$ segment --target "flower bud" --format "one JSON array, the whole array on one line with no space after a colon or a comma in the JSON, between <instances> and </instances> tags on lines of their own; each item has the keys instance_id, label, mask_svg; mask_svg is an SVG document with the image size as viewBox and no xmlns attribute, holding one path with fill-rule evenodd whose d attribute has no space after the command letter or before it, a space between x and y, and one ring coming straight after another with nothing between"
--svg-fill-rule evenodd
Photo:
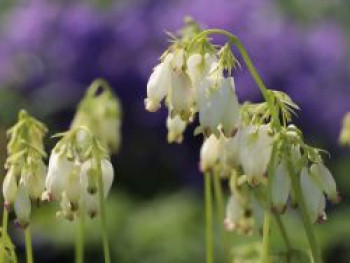
<instances>
[{"instance_id":1,"label":"flower bud","mask_svg":"<svg viewBox=\"0 0 350 263\"><path fill-rule=\"evenodd\" d=\"M316 163L311 165L310 170L311 174L315 177L314 178L318 183L323 191L324 191L328 198L334 202L338 202L339 200L339 196L336 188L336 184L334 179L331 173L327 167L324 164L320 163Z\"/></svg>"},{"instance_id":2,"label":"flower bud","mask_svg":"<svg viewBox=\"0 0 350 263\"><path fill-rule=\"evenodd\" d=\"M58 200L61 198L61 194L64 189L66 185L67 178L68 176L74 168L74 163L68 160L66 156L64 156L59 152L54 149L51 154L49 161L48 170L48 174L45 183L45 187L47 192L46 194L49 200Z\"/></svg>"},{"instance_id":3,"label":"flower bud","mask_svg":"<svg viewBox=\"0 0 350 263\"><path fill-rule=\"evenodd\" d=\"M174 143L172 142L181 143L183 140L183 134L186 128L186 122L181 119L179 115L175 115L174 117L171 117L171 115L168 115L166 122L167 130L168 128L168 133L167 137L168 143Z\"/></svg>"},{"instance_id":4,"label":"flower bud","mask_svg":"<svg viewBox=\"0 0 350 263\"><path fill-rule=\"evenodd\" d=\"M25 228L27 227L30 221L31 208L31 204L29 196L27 190L22 182L19 186L18 191L16 199L14 203L14 210L17 218L16 222L18 223L20 227Z\"/></svg>"},{"instance_id":5,"label":"flower bud","mask_svg":"<svg viewBox=\"0 0 350 263\"><path fill-rule=\"evenodd\" d=\"M275 169L275 173L273 177L272 184L272 191L271 196L272 206L273 210L277 212L278 213L283 213L286 209L288 199L291 189L291 181L287 168L286 164L284 160L281 160L277 165Z\"/></svg>"},{"instance_id":6,"label":"flower bud","mask_svg":"<svg viewBox=\"0 0 350 263\"><path fill-rule=\"evenodd\" d=\"M270 159L272 148L273 138L269 134L270 129L268 125L262 125L258 127L256 126L248 126L243 128L242 130L240 142L240 160L245 174L250 177L253 184L260 182L261 177L265 176Z\"/></svg>"},{"instance_id":7,"label":"flower bud","mask_svg":"<svg viewBox=\"0 0 350 263\"><path fill-rule=\"evenodd\" d=\"M324 214L325 206L325 198L322 192L317 183L310 175L308 169L309 168L304 167L301 172L300 176L302 193L303 194L310 219L313 223L317 222L320 219L324 219L325 217L325 212Z\"/></svg>"},{"instance_id":8,"label":"flower bud","mask_svg":"<svg viewBox=\"0 0 350 263\"><path fill-rule=\"evenodd\" d=\"M148 111L153 112L157 111L160 107L161 102L167 94L171 83L171 72L170 63L173 58L173 54L169 54L165 57L164 61L154 68L154 70L149 79L147 86L147 97L145 100L145 106Z\"/></svg>"},{"instance_id":9,"label":"flower bud","mask_svg":"<svg viewBox=\"0 0 350 263\"><path fill-rule=\"evenodd\" d=\"M5 207L11 206L14 202L16 198L18 190L17 181L16 169L15 166L11 166L5 177L3 184L3 194L5 202Z\"/></svg>"},{"instance_id":10,"label":"flower bud","mask_svg":"<svg viewBox=\"0 0 350 263\"><path fill-rule=\"evenodd\" d=\"M205 172L209 170L215 168L213 167L217 164L219 157L219 140L216 136L212 134L209 138L205 139L204 143L202 145L200 153L200 167L201 171Z\"/></svg>"}]
</instances>

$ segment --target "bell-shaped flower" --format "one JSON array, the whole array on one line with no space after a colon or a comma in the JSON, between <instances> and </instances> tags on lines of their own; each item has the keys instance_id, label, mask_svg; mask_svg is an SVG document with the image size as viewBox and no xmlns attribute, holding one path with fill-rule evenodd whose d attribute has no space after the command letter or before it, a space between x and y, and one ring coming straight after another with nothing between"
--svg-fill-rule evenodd
<instances>
[{"instance_id":1,"label":"bell-shaped flower","mask_svg":"<svg viewBox=\"0 0 350 263\"><path fill-rule=\"evenodd\" d=\"M40 161L31 169L25 169L23 175L22 173L23 182L28 191L29 197L33 200L37 201L41 199L42 194L45 190L45 181L47 170L45 164L41 161Z\"/></svg>"},{"instance_id":2,"label":"bell-shaped flower","mask_svg":"<svg viewBox=\"0 0 350 263\"><path fill-rule=\"evenodd\" d=\"M192 108L194 104L194 90L191 83L190 79L186 72L180 71L182 72L172 71L171 78L171 87L169 93L169 101L171 108L173 114L180 115L184 120L188 120L191 116L192 112Z\"/></svg>"},{"instance_id":3,"label":"bell-shaped flower","mask_svg":"<svg viewBox=\"0 0 350 263\"><path fill-rule=\"evenodd\" d=\"M310 170L311 174L315 177L314 178L318 183L323 191L324 191L328 198L334 202L338 202L339 201L339 197L336 186L336 183L331 173L327 167L322 163L316 163L311 165Z\"/></svg>"},{"instance_id":4,"label":"bell-shaped flower","mask_svg":"<svg viewBox=\"0 0 350 263\"><path fill-rule=\"evenodd\" d=\"M98 195L96 194L91 194L87 192L84 192L83 195L84 208L86 212L90 218L93 218L98 214L99 210Z\"/></svg>"},{"instance_id":5,"label":"bell-shaped flower","mask_svg":"<svg viewBox=\"0 0 350 263\"><path fill-rule=\"evenodd\" d=\"M64 189L66 185L67 178L68 176L74 168L74 164L72 161L68 160L66 156L65 156L60 152L54 149L51 154L48 167L48 172L45 183L46 192L43 195L43 199L48 198L48 201L53 200L59 200Z\"/></svg>"},{"instance_id":6,"label":"bell-shaped flower","mask_svg":"<svg viewBox=\"0 0 350 263\"><path fill-rule=\"evenodd\" d=\"M261 178L266 174L267 169L270 159L272 150L273 138L269 133L270 129L269 125L262 125L258 127L256 126L249 126L242 128L241 132L240 143L240 159L244 172L250 179L250 183L254 185L260 182Z\"/></svg>"},{"instance_id":7,"label":"bell-shaped flower","mask_svg":"<svg viewBox=\"0 0 350 263\"><path fill-rule=\"evenodd\" d=\"M291 190L291 182L290 175L289 175L286 163L283 159L277 165L275 169L272 181L272 187L271 198L272 206L273 210L279 213L284 213L285 209L286 210L288 198Z\"/></svg>"},{"instance_id":8,"label":"bell-shaped flower","mask_svg":"<svg viewBox=\"0 0 350 263\"><path fill-rule=\"evenodd\" d=\"M198 53L193 53L195 54L190 55L187 61L187 72L191 80L193 87L196 89L201 81L205 78L209 76L210 71L213 67L212 65L217 63L217 57L208 53L206 53L203 57L202 55Z\"/></svg>"},{"instance_id":9,"label":"bell-shaped flower","mask_svg":"<svg viewBox=\"0 0 350 263\"><path fill-rule=\"evenodd\" d=\"M20 183L18 188L18 192L14 204L14 210L17 218L16 222L20 227L25 228L27 227L30 221L31 207L31 202L26 188L23 183Z\"/></svg>"},{"instance_id":10,"label":"bell-shaped flower","mask_svg":"<svg viewBox=\"0 0 350 263\"><path fill-rule=\"evenodd\" d=\"M227 231L231 231L235 230L238 226L241 219L244 213L244 209L242 208L241 204L234 194L231 194L226 207L226 213L224 223L225 227Z\"/></svg>"},{"instance_id":11,"label":"bell-shaped flower","mask_svg":"<svg viewBox=\"0 0 350 263\"><path fill-rule=\"evenodd\" d=\"M149 79L147 86L147 97L145 100L145 106L148 111L153 112L157 111L160 107L160 104L167 94L171 85L171 71L170 64L173 58L173 54L168 54L160 64L154 68L154 70Z\"/></svg>"},{"instance_id":12,"label":"bell-shaped flower","mask_svg":"<svg viewBox=\"0 0 350 263\"><path fill-rule=\"evenodd\" d=\"M307 210L311 221L314 223L320 220L325 220L325 198L322 191L319 186L315 180L309 173L308 168L304 167L301 172L300 178L301 182L301 187L303 196L306 203Z\"/></svg>"},{"instance_id":13,"label":"bell-shaped flower","mask_svg":"<svg viewBox=\"0 0 350 263\"><path fill-rule=\"evenodd\" d=\"M224 164L231 170L231 169L235 169L240 165L239 154L239 148L240 142L239 144L240 138L240 131L238 131L233 137L225 138L224 142L223 149L222 159Z\"/></svg>"},{"instance_id":14,"label":"bell-shaped flower","mask_svg":"<svg viewBox=\"0 0 350 263\"><path fill-rule=\"evenodd\" d=\"M174 143L172 142L181 143L183 140L183 134L186 128L187 124L185 121L183 121L179 115L176 115L173 117L169 114L166 121L166 125L168 130L168 134L167 137L168 143Z\"/></svg>"},{"instance_id":15,"label":"bell-shaped flower","mask_svg":"<svg viewBox=\"0 0 350 263\"><path fill-rule=\"evenodd\" d=\"M200 167L201 171L205 172L214 168L214 166L218 163L220 150L219 151L220 144L219 140L216 136L212 134L211 136L206 139L205 140L202 145L200 152Z\"/></svg>"},{"instance_id":16,"label":"bell-shaped flower","mask_svg":"<svg viewBox=\"0 0 350 263\"><path fill-rule=\"evenodd\" d=\"M232 135L234 130L238 127L239 113L239 105L233 86L233 78L215 77L211 77L201 82L197 93L199 112L199 120L205 134L213 133L218 134L218 128L221 123L225 135L230 136Z\"/></svg>"},{"instance_id":17,"label":"bell-shaped flower","mask_svg":"<svg viewBox=\"0 0 350 263\"><path fill-rule=\"evenodd\" d=\"M89 159L83 163L81 168L80 179L82 190L85 192L91 192L87 189L89 189L89 184L91 184L92 179L93 179L96 184L97 182L97 178L98 174L97 173L97 169L95 160L91 159ZM101 162L102 178L104 193L104 197L106 198L107 197L112 185L114 178L114 170L112 165L110 161L106 159L102 159ZM90 176L94 176L94 178L89 179Z\"/></svg>"},{"instance_id":18,"label":"bell-shaped flower","mask_svg":"<svg viewBox=\"0 0 350 263\"><path fill-rule=\"evenodd\" d=\"M5 207L7 207L11 206L14 202L16 198L18 190L17 179L17 174L16 168L15 166L11 166L6 175L3 184L3 194L5 203Z\"/></svg>"}]
</instances>

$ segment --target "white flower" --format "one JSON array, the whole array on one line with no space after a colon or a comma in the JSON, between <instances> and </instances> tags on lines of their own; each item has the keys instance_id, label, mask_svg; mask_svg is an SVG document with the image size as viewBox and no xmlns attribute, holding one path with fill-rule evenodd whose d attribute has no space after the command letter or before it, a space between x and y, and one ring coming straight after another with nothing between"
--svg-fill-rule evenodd
<instances>
[{"instance_id":1,"label":"white flower","mask_svg":"<svg viewBox=\"0 0 350 263\"><path fill-rule=\"evenodd\" d=\"M327 167L324 164L320 163L316 163L311 165L310 170L311 174L315 177L314 178L318 183L321 188L325 193L328 197L328 198L334 202L338 202L339 200L339 196L336 188L336 184L334 179L331 173Z\"/></svg>"},{"instance_id":2,"label":"white flower","mask_svg":"<svg viewBox=\"0 0 350 263\"><path fill-rule=\"evenodd\" d=\"M95 160L91 159L89 159L82 164L80 176L80 180L82 188L84 192L88 192L89 180L89 176L96 176L96 183L97 181L97 168L95 162ZM101 161L102 177L104 193L104 197L106 198L107 197L112 185L114 178L114 170L112 165L110 161L106 159L102 159ZM92 172L92 174L88 174Z\"/></svg>"},{"instance_id":3,"label":"white flower","mask_svg":"<svg viewBox=\"0 0 350 263\"><path fill-rule=\"evenodd\" d=\"M224 134L230 136L237 127L239 118L239 105L233 86L233 78L226 78L222 77L216 78L208 78L200 83L197 94L199 111L199 118L201 126L206 134L213 133L217 134L219 125L221 124Z\"/></svg>"},{"instance_id":4,"label":"white flower","mask_svg":"<svg viewBox=\"0 0 350 263\"><path fill-rule=\"evenodd\" d=\"M271 197L272 205L274 210L279 213L283 213L285 210L287 205L287 201L290 193L291 187L291 181L287 168L286 164L284 160L281 160L277 165L275 169L275 173L273 177L272 184L272 190Z\"/></svg>"},{"instance_id":5,"label":"white flower","mask_svg":"<svg viewBox=\"0 0 350 263\"><path fill-rule=\"evenodd\" d=\"M189 119L191 115L191 109L194 103L194 90L191 84L191 82L186 72L182 72L172 71L171 78L171 86L169 94L169 100L172 110L174 114L178 114L185 119Z\"/></svg>"},{"instance_id":6,"label":"white flower","mask_svg":"<svg viewBox=\"0 0 350 263\"><path fill-rule=\"evenodd\" d=\"M235 230L238 226L239 222L243 216L244 212L244 210L241 205L239 201L235 196L236 195L231 194L226 207L226 214L224 223L226 230L231 231Z\"/></svg>"},{"instance_id":7,"label":"white flower","mask_svg":"<svg viewBox=\"0 0 350 263\"><path fill-rule=\"evenodd\" d=\"M313 223L314 223L321 219L321 220L325 220L325 212L324 214L325 206L325 198L322 192L317 183L314 179L309 173L308 168L304 167L301 172L300 178L301 182L301 187L304 198L310 219Z\"/></svg>"},{"instance_id":8,"label":"white flower","mask_svg":"<svg viewBox=\"0 0 350 263\"><path fill-rule=\"evenodd\" d=\"M248 126L243 128L241 132L240 147L240 160L245 174L251 179L251 183L254 184L258 183L265 174L269 163L272 149L273 137L269 135L270 126L266 125L262 125L258 127L254 126Z\"/></svg>"},{"instance_id":9,"label":"white flower","mask_svg":"<svg viewBox=\"0 0 350 263\"><path fill-rule=\"evenodd\" d=\"M202 55L198 53L193 53L195 54L190 55L187 61L187 72L189 76L194 87L196 87L204 78L209 76L210 71L213 67L212 65L217 63L218 60L217 60L216 56L206 53L204 56L204 60Z\"/></svg>"},{"instance_id":10,"label":"white flower","mask_svg":"<svg viewBox=\"0 0 350 263\"><path fill-rule=\"evenodd\" d=\"M42 194L45 190L45 181L47 170L45 164L41 161L35 165L33 169L26 170L24 174L22 174L23 182L28 191L29 197L33 200L38 200L41 198Z\"/></svg>"},{"instance_id":11,"label":"white flower","mask_svg":"<svg viewBox=\"0 0 350 263\"><path fill-rule=\"evenodd\" d=\"M15 166L11 166L5 177L3 184L3 194L5 202L5 206L11 206L14 202L16 198L18 189L17 183L16 172L16 168Z\"/></svg>"},{"instance_id":12,"label":"white flower","mask_svg":"<svg viewBox=\"0 0 350 263\"><path fill-rule=\"evenodd\" d=\"M61 195L60 208L60 212L59 210L56 214L57 217L62 217L70 221L73 221L74 219L74 213L72 210L71 204L68 199L65 192L64 191Z\"/></svg>"},{"instance_id":13,"label":"white flower","mask_svg":"<svg viewBox=\"0 0 350 263\"><path fill-rule=\"evenodd\" d=\"M209 138L205 139L204 143L202 145L200 152L200 167L203 172L205 172L213 168L217 163L219 159L219 140L216 136L212 134Z\"/></svg>"},{"instance_id":14,"label":"white flower","mask_svg":"<svg viewBox=\"0 0 350 263\"><path fill-rule=\"evenodd\" d=\"M26 188L23 183L20 183L18 190L17 196L14 205L14 209L17 219L17 223L18 223L20 227L24 228L29 224L30 220L31 208L31 204L29 196Z\"/></svg>"},{"instance_id":15,"label":"white flower","mask_svg":"<svg viewBox=\"0 0 350 263\"><path fill-rule=\"evenodd\" d=\"M67 160L67 157L62 154L54 149L51 154L49 161L48 170L48 174L45 183L46 193L44 193L43 198L49 198L49 200L60 200L61 194L64 189L66 185L67 178L68 176L74 168L74 162Z\"/></svg>"},{"instance_id":16,"label":"white flower","mask_svg":"<svg viewBox=\"0 0 350 263\"><path fill-rule=\"evenodd\" d=\"M169 54L165 57L164 61L154 68L154 70L149 79L147 86L147 97L145 100L145 106L148 111L153 112L157 111L160 107L160 104L167 94L171 84L171 72L170 63L173 58L173 54Z\"/></svg>"},{"instance_id":17,"label":"white flower","mask_svg":"<svg viewBox=\"0 0 350 263\"><path fill-rule=\"evenodd\" d=\"M173 117L169 114L166 121L166 124L168 131L167 139L169 143L178 142L176 143L181 143L183 140L183 134L186 128L186 122L181 119L179 115L176 115Z\"/></svg>"},{"instance_id":18,"label":"white flower","mask_svg":"<svg viewBox=\"0 0 350 263\"><path fill-rule=\"evenodd\" d=\"M240 129L235 136L227 138L225 141L224 148L224 152L223 157L225 162L229 167L233 168L237 168L237 167L240 163L239 149L240 145L240 138L241 134Z\"/></svg>"},{"instance_id":19,"label":"white flower","mask_svg":"<svg viewBox=\"0 0 350 263\"><path fill-rule=\"evenodd\" d=\"M99 210L98 195L96 194L91 194L87 192L84 192L83 197L84 206L86 213L90 216L88 217L93 218L98 214Z\"/></svg>"}]
</instances>

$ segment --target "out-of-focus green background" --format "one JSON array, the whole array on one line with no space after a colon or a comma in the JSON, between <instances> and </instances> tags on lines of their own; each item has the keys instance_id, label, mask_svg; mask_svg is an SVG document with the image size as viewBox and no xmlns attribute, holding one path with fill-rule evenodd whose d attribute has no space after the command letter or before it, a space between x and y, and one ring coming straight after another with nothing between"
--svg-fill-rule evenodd
<instances>
[{"instance_id":1,"label":"out-of-focus green background","mask_svg":"<svg viewBox=\"0 0 350 263\"><path fill-rule=\"evenodd\" d=\"M241 37L251 54L268 87L288 92L302 109L296 121L305 131L307 141L330 152L331 158L325 160L336 177L343 202L335 206L330 203L327 208L328 220L325 224L316 226L317 236L326 262L350 262L350 150L341 148L337 143L343 114L350 110L350 58L349 54L350 24L350 2L346 0L291 0L287 1L259 0L192 0L151 0L87 1L1 0L0 5L0 164L6 159L6 129L15 123L17 111L23 107L47 124L51 135L68 128L76 106L87 86L97 77L107 78L123 103L123 144L120 153L112 158L116 174L115 182L108 203L108 223L113 261L126 263L141 262L159 263L204 262L205 255L202 194L202 177L198 170L200 138L192 136L193 128L188 131L183 145L170 145L166 144L165 111L154 114L147 113L143 107L147 79L167 43L165 31L177 31L185 15L191 15L204 27L220 27L231 31ZM33 211L33 243L36 262L73 262L75 225L55 218L57 206L53 204ZM87 224L86 245L86 262L102 262L99 222L95 219ZM241 101L248 99L255 101L261 99L244 67L235 74L237 90ZM296 248L307 247L298 217L292 213L284 217ZM20 262L24 262L23 231L10 227ZM242 238L232 233L232 244L237 245ZM51 150L56 140L47 138L47 150ZM277 234L273 239L276 249L282 245ZM222 252L222 245L218 236L215 243L218 252ZM258 240L258 236L243 239L247 242ZM218 256L217 262L223 262Z\"/></svg>"}]
</instances>

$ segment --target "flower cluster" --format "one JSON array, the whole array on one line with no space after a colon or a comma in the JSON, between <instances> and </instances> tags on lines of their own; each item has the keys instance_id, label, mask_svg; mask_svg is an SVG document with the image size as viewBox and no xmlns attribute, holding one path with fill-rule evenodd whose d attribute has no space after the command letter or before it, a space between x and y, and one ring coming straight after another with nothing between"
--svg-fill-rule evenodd
<instances>
[{"instance_id":1,"label":"flower cluster","mask_svg":"<svg viewBox=\"0 0 350 263\"><path fill-rule=\"evenodd\" d=\"M45 189L46 166L43 160L46 156L43 143L43 139L47 131L46 127L40 122L32 117L23 110L19 113L18 121L8 132L10 139L8 145L8 158L4 167L8 170L3 183L3 194L5 202L5 208L9 210L13 207L17 218L16 222L20 227L24 228L30 223L31 206L31 202L39 203L41 199L41 196Z\"/></svg>"},{"instance_id":2,"label":"flower cluster","mask_svg":"<svg viewBox=\"0 0 350 263\"><path fill-rule=\"evenodd\" d=\"M79 105L71 126L73 128L81 126L87 126L111 152L117 152L119 149L121 141L120 131L121 127L121 107L119 99L114 95L108 83L101 79L97 79L92 83L85 96L82 100Z\"/></svg>"},{"instance_id":3,"label":"flower cluster","mask_svg":"<svg viewBox=\"0 0 350 263\"><path fill-rule=\"evenodd\" d=\"M304 142L302 132L291 123L292 117L299 108L286 93L267 89L258 76L244 48L237 38L226 31L220 30L211 30L203 31L191 20L187 18L185 27L181 30L179 36L172 36L172 43L162 56L160 64L156 66L148 81L145 105L147 110L153 112L159 110L164 99L169 112L167 121L168 141L181 143L183 137L183 133L188 123L193 122L197 112L199 116L199 126L195 129L195 134L203 133L204 139L200 154L200 169L205 173L218 174L223 178L229 178L231 183L231 196L228 203L225 224L229 229L244 233L251 233L254 221L261 222L261 211L272 210L277 213L284 213L289 203L300 206L300 195L306 207L309 219L313 222L325 220L325 195L334 202L339 200L334 179L324 164L321 156L322 150L309 146ZM261 103L239 102L235 90L234 80L232 76L234 70L239 64L231 48L233 44L237 46L260 89L266 101ZM211 33L224 34L230 41L222 46L214 45L208 35Z\"/></svg>"},{"instance_id":4,"label":"flower cluster","mask_svg":"<svg viewBox=\"0 0 350 263\"><path fill-rule=\"evenodd\" d=\"M60 201L60 211L56 214L72 221L78 209L85 212L92 218L96 216L99 210L98 199L98 176L102 177L104 197L107 197L113 181L114 175L113 167L109 160L105 149L102 145L86 127L82 126L69 130L70 131L57 135L62 137L53 150L49 159L48 172L45 184L46 188L43 198L48 201Z\"/></svg>"}]
</instances>

